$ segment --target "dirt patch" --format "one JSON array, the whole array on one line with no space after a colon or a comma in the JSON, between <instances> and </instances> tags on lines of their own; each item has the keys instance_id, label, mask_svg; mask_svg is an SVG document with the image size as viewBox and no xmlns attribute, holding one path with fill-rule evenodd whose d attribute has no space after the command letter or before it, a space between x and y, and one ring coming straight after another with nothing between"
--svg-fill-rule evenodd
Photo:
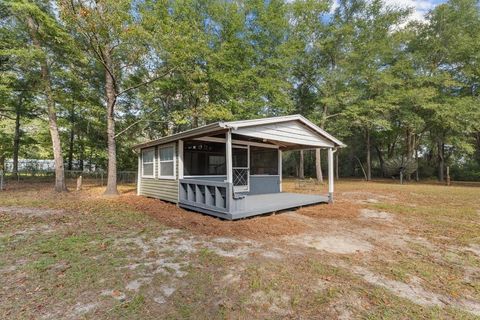
<instances>
[{"instance_id":1,"label":"dirt patch","mask_svg":"<svg viewBox=\"0 0 480 320\"><path fill-rule=\"evenodd\" d=\"M464 249L464 250L472 252L476 255L480 257L480 245L475 244L471 244L470 246Z\"/></svg>"},{"instance_id":2,"label":"dirt patch","mask_svg":"<svg viewBox=\"0 0 480 320\"><path fill-rule=\"evenodd\" d=\"M48 209L40 208L34 208L22 207L13 206L9 207L0 207L0 213L5 213L9 214L25 216L30 217L46 217L54 215L61 215L65 213L63 210Z\"/></svg>"},{"instance_id":3,"label":"dirt patch","mask_svg":"<svg viewBox=\"0 0 480 320\"><path fill-rule=\"evenodd\" d=\"M50 224L41 224L43 225L38 225L34 226L24 229L18 230L8 233L4 233L0 232L0 235L10 237L14 237L23 238L33 234L42 234L51 233L55 231L54 225Z\"/></svg>"},{"instance_id":4,"label":"dirt patch","mask_svg":"<svg viewBox=\"0 0 480 320\"><path fill-rule=\"evenodd\" d=\"M101 296L109 296L119 301L125 301L126 298L126 294L118 290L105 290L100 293Z\"/></svg>"},{"instance_id":5,"label":"dirt patch","mask_svg":"<svg viewBox=\"0 0 480 320\"><path fill-rule=\"evenodd\" d=\"M270 314L274 314L282 316L286 316L291 315L292 312L290 307L290 303L291 299L288 295L284 293L279 293L274 291L266 292L262 291L258 291L253 293L249 302L250 305L266 310Z\"/></svg>"},{"instance_id":6,"label":"dirt patch","mask_svg":"<svg viewBox=\"0 0 480 320\"><path fill-rule=\"evenodd\" d=\"M84 304L78 303L74 308L71 314L70 315L71 318L75 318L83 316L88 313L89 313L94 310L98 307L98 304L96 303L90 303Z\"/></svg>"},{"instance_id":7,"label":"dirt patch","mask_svg":"<svg viewBox=\"0 0 480 320\"><path fill-rule=\"evenodd\" d=\"M209 237L191 234L175 229L166 229L157 237L151 237L144 235L122 238L115 241L114 246L129 253L123 265L117 267L122 270L127 270L132 273L132 278L125 286L125 291L136 292L147 286L153 295L153 301L162 305L174 293L181 279L187 276L189 268L196 266L194 257L202 256L207 259L228 258L242 260L246 260L254 256L261 256L266 259L278 260L283 258L282 251L268 246L263 243L253 240L243 240L225 237ZM151 284L157 274L165 278L159 292L158 288L153 289ZM224 283L233 283L240 280L233 273L229 276L225 276ZM236 271L238 273L238 264Z\"/></svg>"},{"instance_id":8,"label":"dirt patch","mask_svg":"<svg viewBox=\"0 0 480 320\"><path fill-rule=\"evenodd\" d=\"M421 285L422 280L417 277L411 277L410 282L408 283L387 279L379 275L377 275L364 268L356 267L352 269L354 273L361 276L365 281L371 284L382 287L392 292L398 296L412 301L417 304L427 306L437 306L441 307L450 306L458 308L476 315L480 315L480 303L474 301L462 299L460 300L456 300L449 297L425 290Z\"/></svg>"},{"instance_id":9,"label":"dirt patch","mask_svg":"<svg viewBox=\"0 0 480 320\"><path fill-rule=\"evenodd\" d=\"M381 194L365 191L350 191L346 192L339 193L343 198L348 201L359 204L368 204L384 202L393 202L397 200L396 196L391 195L387 195Z\"/></svg>"},{"instance_id":10,"label":"dirt patch","mask_svg":"<svg viewBox=\"0 0 480 320\"><path fill-rule=\"evenodd\" d=\"M341 235L329 235L309 234L287 238L287 241L291 244L314 248L318 250L326 251L330 253L343 254L353 254L371 251L374 247L368 242L351 236Z\"/></svg>"},{"instance_id":11,"label":"dirt patch","mask_svg":"<svg viewBox=\"0 0 480 320\"><path fill-rule=\"evenodd\" d=\"M391 222L394 220L394 215L390 213L382 211L372 210L374 209L367 209L365 208L360 210L360 217L366 219L372 219Z\"/></svg>"}]
</instances>

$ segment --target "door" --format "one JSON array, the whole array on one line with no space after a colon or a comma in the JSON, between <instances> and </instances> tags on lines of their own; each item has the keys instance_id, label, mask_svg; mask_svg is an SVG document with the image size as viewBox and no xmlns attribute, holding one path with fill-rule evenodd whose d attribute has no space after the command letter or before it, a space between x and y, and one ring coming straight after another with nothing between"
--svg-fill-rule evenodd
<instances>
[{"instance_id":1,"label":"door","mask_svg":"<svg viewBox=\"0 0 480 320\"><path fill-rule=\"evenodd\" d=\"M234 192L249 192L249 146L232 145L232 174L233 180Z\"/></svg>"}]
</instances>

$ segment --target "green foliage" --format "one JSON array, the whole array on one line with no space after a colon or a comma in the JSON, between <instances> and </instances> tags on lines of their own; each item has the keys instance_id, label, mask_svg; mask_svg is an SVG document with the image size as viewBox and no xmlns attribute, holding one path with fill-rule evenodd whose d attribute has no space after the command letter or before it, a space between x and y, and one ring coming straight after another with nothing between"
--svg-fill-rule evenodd
<instances>
[{"instance_id":1,"label":"green foliage","mask_svg":"<svg viewBox=\"0 0 480 320\"><path fill-rule=\"evenodd\" d=\"M272 1L253 0L233 1L216 0L210 1L159 1L101 0L92 5L82 0L35 1L7 0L0 4L1 25L0 30L0 157L12 157L14 119L18 113L21 119L21 156L50 157L43 93L39 91L38 59L44 57L49 61L62 141L67 162L92 162L102 167L106 166L105 53L110 53L112 64L109 70L115 76L116 104L117 159L120 169L135 169L136 161L131 147L136 143L220 120L231 120L300 113L343 140L350 147L340 153L340 173L355 174L360 172L358 162L365 164L370 157L374 173L380 173L386 164L401 158L417 163L421 174L428 177L448 164L462 170L464 163L480 164L480 13L478 0L450 0L429 12L425 22L409 21L410 10L389 6L380 0L341 0L332 11L332 2L324 0ZM34 17L40 27L38 33L44 45L41 50L32 49L24 19L28 16ZM313 173L314 156L308 155L306 171ZM288 167L294 168L299 157L292 156ZM463 178L478 176L476 168Z\"/></svg>"}]
</instances>

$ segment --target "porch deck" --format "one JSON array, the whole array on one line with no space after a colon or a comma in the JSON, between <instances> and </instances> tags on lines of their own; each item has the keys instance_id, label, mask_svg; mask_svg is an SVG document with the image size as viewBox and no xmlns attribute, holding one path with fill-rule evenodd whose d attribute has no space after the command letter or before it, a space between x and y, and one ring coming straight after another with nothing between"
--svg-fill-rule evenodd
<instances>
[{"instance_id":1,"label":"porch deck","mask_svg":"<svg viewBox=\"0 0 480 320\"><path fill-rule=\"evenodd\" d=\"M220 211L191 204L179 203L179 206L183 208L211 215L225 219L233 220L269 213L310 205L322 203L328 203L328 196L291 193L282 192L280 193L274 193L254 195L246 195L243 199L241 208L233 208L228 212L220 212Z\"/></svg>"}]
</instances>

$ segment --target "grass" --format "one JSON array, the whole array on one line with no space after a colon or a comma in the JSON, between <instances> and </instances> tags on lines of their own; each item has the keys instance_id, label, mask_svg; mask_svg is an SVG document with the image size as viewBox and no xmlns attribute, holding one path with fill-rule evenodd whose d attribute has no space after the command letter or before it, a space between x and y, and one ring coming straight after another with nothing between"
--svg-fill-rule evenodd
<instances>
[{"instance_id":1,"label":"grass","mask_svg":"<svg viewBox=\"0 0 480 320\"><path fill-rule=\"evenodd\" d=\"M87 186L86 191L55 196L44 183L24 185L1 194L0 205L38 208L39 216L0 213L0 286L5 289L0 295L0 318L31 318L50 314L52 318L72 317L76 305L96 304L94 310L76 316L103 319L159 319L202 319L318 317L335 318L342 316L364 319L440 319L475 319L474 315L453 305L444 307L419 305L383 287L371 284L353 272L351 266L361 266L380 276L408 284L414 276L419 278L425 290L455 299L467 298L480 304L480 258L466 247L480 244L480 204L477 198L480 188L459 186L448 187L431 184L411 184L402 186L389 182L367 183L356 181L341 181L336 184L338 200L335 205L306 208L298 212L320 222L315 226L305 226L297 231L289 227L293 221L286 215L263 217L231 223L184 212L172 206L148 199L131 197L132 186L122 186L120 198L102 197L100 187ZM377 249L368 253L343 255L287 244L284 238L294 232L341 232L346 228L353 235L360 236L366 228L393 234L397 231L406 239L404 245L395 247L379 237L366 238ZM364 207L391 213L395 216L394 226L373 221L366 222L358 218L358 210ZM221 252L239 247L255 248L259 252L240 258L222 256ZM191 251L179 252L173 244L192 237L204 244ZM317 185L303 189L294 182L286 180L284 191L303 192L317 192L327 187ZM220 233L224 237L236 238L237 242L218 245L223 251L216 251L214 238ZM167 210L168 214L159 218L139 208L137 204L152 205L150 211ZM137 291L125 289L128 283L145 277L149 279ZM155 241L172 227L182 229L165 242ZM101 292L115 290L125 295L125 300L119 301ZM260 251L280 250L282 258L265 258ZM241 228L258 231L253 238L246 238ZM186 275L174 277L178 264ZM48 214L50 209L63 209L63 214ZM174 288L167 296L160 291L164 287ZM147 247L143 248L134 240L142 239ZM163 260L167 261L164 268L154 267ZM157 297L164 297L165 303L155 303ZM359 202L374 197L378 202ZM225 280L227 275L236 275L235 279ZM211 225L219 226L213 232Z\"/></svg>"}]
</instances>

